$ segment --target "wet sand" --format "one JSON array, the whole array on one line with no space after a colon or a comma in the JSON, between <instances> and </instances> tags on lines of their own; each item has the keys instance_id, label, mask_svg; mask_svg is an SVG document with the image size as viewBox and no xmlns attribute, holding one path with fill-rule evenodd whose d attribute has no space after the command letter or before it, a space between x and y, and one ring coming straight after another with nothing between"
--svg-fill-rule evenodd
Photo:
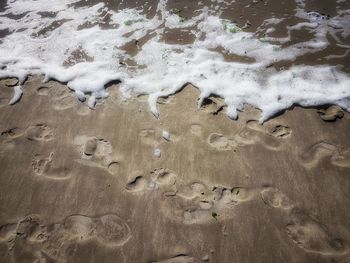
<instances>
[{"instance_id":1,"label":"wet sand","mask_svg":"<svg viewBox=\"0 0 350 263\"><path fill-rule=\"evenodd\" d=\"M189 85L175 95L159 101L160 119L156 119L149 110L146 96L127 100L123 99L116 84L109 87L110 96L93 110L77 100L73 92L57 82L42 83L40 77L31 77L23 86L24 93L20 103L11 106L7 105L12 96L14 80L0 80L0 262L183 262L350 262L350 194L350 139L350 115L334 107L328 110L293 108L261 125L257 123L259 111L248 106L237 121L230 120L225 113L225 108L220 98L209 98L201 109L197 109L198 90ZM160 149L160 158L155 155L155 149Z\"/></svg>"}]
</instances>

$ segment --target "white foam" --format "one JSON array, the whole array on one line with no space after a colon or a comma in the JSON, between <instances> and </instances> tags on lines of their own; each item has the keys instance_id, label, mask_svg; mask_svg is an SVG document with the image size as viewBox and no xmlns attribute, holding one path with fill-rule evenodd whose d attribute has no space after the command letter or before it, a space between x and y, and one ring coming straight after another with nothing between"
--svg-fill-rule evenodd
<instances>
[{"instance_id":1,"label":"white foam","mask_svg":"<svg viewBox=\"0 0 350 263\"><path fill-rule=\"evenodd\" d=\"M216 15L205 7L194 17L183 19L178 15L165 10L166 0L160 0L154 18L147 18L140 10L130 9L115 11L110 10L102 3L87 7L73 7L74 0L51 1L47 0L18 0L8 2L6 10L0 14L0 29L6 29L11 32L0 41L0 78L17 77L21 85L30 74L43 74L46 80L56 80L67 84L70 89L74 90L79 100L86 101L89 108L95 108L96 100L107 98L106 84L114 80L121 80L120 88L125 96L148 94L151 111L158 117L157 99L174 93L190 82L200 90L199 106L206 97L214 94L223 97L227 106L227 113L230 118L235 119L246 103L262 109L261 122L294 104L305 106L315 106L323 104L337 104L345 109L350 110L350 89L349 76L334 67L326 65L314 66L295 66L285 71L279 72L267 66L282 60L293 60L305 54L318 52L330 45L326 35L331 34L337 41L338 45L347 45L340 40L339 35L347 37L350 31L348 10L339 11L338 15L332 18L320 17L315 13L307 13L304 9L304 1L297 0L296 16L304 20L288 28L288 35L280 38L267 37L260 39L253 33L240 30L237 25ZM194 43L185 45L164 43L161 37L165 29L190 29L195 37ZM291 39L291 31L306 29L314 36L311 40L286 46ZM221 53L209 50L223 48L226 52L244 57L248 57L255 61L249 64L226 61ZM145 44L140 47L137 55L133 57L121 47L145 36L151 37ZM267 33L271 33L275 30L270 26L279 24L285 19L275 17L265 20L259 31L267 27ZM120 62L128 59L143 67L130 67ZM109 29L103 29L105 16L110 15ZM20 100L21 88L17 88L12 101ZM54 12L52 16L42 16L41 12ZM81 56L73 57L78 52ZM14 19L10 15L18 15Z\"/></svg>"},{"instance_id":2,"label":"white foam","mask_svg":"<svg viewBox=\"0 0 350 263\"><path fill-rule=\"evenodd\" d=\"M14 94L9 103L9 105L12 105L18 102L21 98L23 93L22 88L21 86L15 86L14 89Z\"/></svg>"}]
</instances>

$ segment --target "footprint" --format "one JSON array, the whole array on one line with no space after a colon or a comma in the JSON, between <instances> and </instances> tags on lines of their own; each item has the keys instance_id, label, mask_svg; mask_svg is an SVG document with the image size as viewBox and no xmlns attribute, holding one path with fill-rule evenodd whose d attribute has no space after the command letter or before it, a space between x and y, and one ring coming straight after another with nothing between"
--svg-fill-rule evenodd
<instances>
[{"instance_id":1,"label":"footprint","mask_svg":"<svg viewBox=\"0 0 350 263\"><path fill-rule=\"evenodd\" d=\"M331 162L333 165L345 168L349 168L350 166L350 150L346 150L341 152L337 152L331 156Z\"/></svg>"},{"instance_id":2,"label":"footprint","mask_svg":"<svg viewBox=\"0 0 350 263\"><path fill-rule=\"evenodd\" d=\"M306 151L301 155L301 160L306 167L310 169L316 167L323 159L329 158L331 163L336 166L344 168L350 168L350 150L347 149L343 150L340 149L334 145L324 142L319 142L312 146Z\"/></svg>"},{"instance_id":3,"label":"footprint","mask_svg":"<svg viewBox=\"0 0 350 263\"><path fill-rule=\"evenodd\" d=\"M83 152L86 156L90 156L94 155L95 151L96 152L98 144L98 139L96 138L92 138L92 139L87 140L84 146L84 150Z\"/></svg>"},{"instance_id":4,"label":"footprint","mask_svg":"<svg viewBox=\"0 0 350 263\"><path fill-rule=\"evenodd\" d=\"M30 241L36 241L37 234L40 229L40 218L36 215L29 215L31 216L26 216L24 219L20 220L17 226L16 231L16 235L26 239Z\"/></svg>"},{"instance_id":5,"label":"footprint","mask_svg":"<svg viewBox=\"0 0 350 263\"><path fill-rule=\"evenodd\" d=\"M13 87L17 85L19 81L18 80L17 78L7 78L5 79L1 79L0 82L1 84L6 86L9 87Z\"/></svg>"},{"instance_id":6,"label":"footprint","mask_svg":"<svg viewBox=\"0 0 350 263\"><path fill-rule=\"evenodd\" d=\"M256 121L252 120L254 121L248 121L246 124L246 128L250 130L251 131L244 133L239 134L241 135L245 134L243 135L247 138L246 139L250 137L254 143L260 143L264 145L267 149L273 150L277 150L280 148L281 142L278 138L284 138L288 137L288 135L284 136L277 136L284 133L282 132L286 132L290 134L290 132L289 128L279 125L278 125L272 129L271 133L268 128L261 124Z\"/></svg>"},{"instance_id":7,"label":"footprint","mask_svg":"<svg viewBox=\"0 0 350 263\"><path fill-rule=\"evenodd\" d=\"M48 125L44 124L36 124L38 125L30 126L26 131L27 140L28 139L34 141L50 141L54 139L54 135L53 131Z\"/></svg>"},{"instance_id":8,"label":"footprint","mask_svg":"<svg viewBox=\"0 0 350 263\"><path fill-rule=\"evenodd\" d=\"M6 129L1 132L0 136L1 138L10 139L14 139L22 136L25 132L25 130L21 128L15 127L7 129Z\"/></svg>"},{"instance_id":9,"label":"footprint","mask_svg":"<svg viewBox=\"0 0 350 263\"><path fill-rule=\"evenodd\" d=\"M167 187L171 187L175 185L177 175L173 172L171 170L162 168L159 168L152 171L146 176L144 177L141 172L136 173L139 175L134 176L127 184L125 188L127 191L132 192L139 192L147 189L148 190L158 190L156 189Z\"/></svg>"},{"instance_id":10,"label":"footprint","mask_svg":"<svg viewBox=\"0 0 350 263\"><path fill-rule=\"evenodd\" d=\"M73 215L66 218L63 224L63 228L71 234L70 238L76 238L80 240L83 240L94 237L95 226L96 228L94 221L90 217L79 215Z\"/></svg>"},{"instance_id":11,"label":"footprint","mask_svg":"<svg viewBox=\"0 0 350 263\"><path fill-rule=\"evenodd\" d=\"M73 92L66 87L62 86L59 84L55 82L51 82L49 86L42 86L37 89L37 93L42 96L49 96L52 101L51 104L54 110L66 110L78 105L78 101Z\"/></svg>"},{"instance_id":12,"label":"footprint","mask_svg":"<svg viewBox=\"0 0 350 263\"><path fill-rule=\"evenodd\" d=\"M286 138L290 136L292 132L292 131L288 126L278 125L274 127L271 132L272 135L278 138Z\"/></svg>"},{"instance_id":13,"label":"footprint","mask_svg":"<svg viewBox=\"0 0 350 263\"><path fill-rule=\"evenodd\" d=\"M64 96L54 101L52 105L54 109L55 110L59 111L62 110L66 110L76 106L78 106L78 102L76 98L72 95L71 94Z\"/></svg>"},{"instance_id":14,"label":"footprint","mask_svg":"<svg viewBox=\"0 0 350 263\"><path fill-rule=\"evenodd\" d=\"M157 189L162 186L166 185L170 186L175 184L177 175L168 169L160 168L159 169L155 169L155 170L151 172L151 179L149 183L148 184L148 188L154 190L152 189Z\"/></svg>"},{"instance_id":15,"label":"footprint","mask_svg":"<svg viewBox=\"0 0 350 263\"><path fill-rule=\"evenodd\" d=\"M89 149L94 151L92 155L94 155L92 156L98 160L101 160L104 166L108 166L112 161L112 159L111 155L113 152L113 148L110 142L104 139L98 139L96 143L98 143L97 144L95 149L91 148ZM88 150L86 146L87 145L84 146L85 150Z\"/></svg>"},{"instance_id":16,"label":"footprint","mask_svg":"<svg viewBox=\"0 0 350 263\"><path fill-rule=\"evenodd\" d=\"M243 147L247 145L253 145L259 143L259 135L256 131L249 129L245 127L236 134L235 133L234 140L240 147Z\"/></svg>"},{"instance_id":17,"label":"footprint","mask_svg":"<svg viewBox=\"0 0 350 263\"><path fill-rule=\"evenodd\" d=\"M291 135L291 130L289 127L278 125L274 127L269 132L269 128L257 122L258 121L247 121L246 126L242 128L239 132L235 134L231 140L238 146L242 147L250 145L261 144L268 149L273 150L278 150L281 145L281 138L285 138Z\"/></svg>"},{"instance_id":18,"label":"footprint","mask_svg":"<svg viewBox=\"0 0 350 263\"><path fill-rule=\"evenodd\" d=\"M241 203L249 201L259 196L259 188L239 188L241 187L230 188L219 186L214 186L211 191L204 183L193 183L185 186L178 186L178 190L173 195L165 194L166 198L163 208L165 215L169 216L171 219L175 219L187 224L199 224L203 223L214 222L220 218L224 219L232 217L232 212L235 206Z\"/></svg>"},{"instance_id":19,"label":"footprint","mask_svg":"<svg viewBox=\"0 0 350 263\"><path fill-rule=\"evenodd\" d=\"M120 162L116 160L119 159L115 155L111 143L107 140L100 138L94 137L90 137L84 135L80 136L76 136L73 143L78 146L81 155L81 159L77 160L76 161L84 165L88 166L101 168L106 170L113 175L118 173L120 166Z\"/></svg>"},{"instance_id":20,"label":"footprint","mask_svg":"<svg viewBox=\"0 0 350 263\"><path fill-rule=\"evenodd\" d=\"M72 262L68 259L74 251L70 250L77 243L93 239L104 245L116 247L124 245L131 237L131 231L129 225L123 220L115 214L107 214L96 217L90 217L83 215L73 215L69 216L61 223L47 224L43 224L42 220L36 215L27 216L16 223L7 224L0 226L0 242L7 242L9 252L16 258L15 251L22 251L28 247L33 255L39 256L39 258L48 258L52 261L59 262Z\"/></svg>"},{"instance_id":21,"label":"footprint","mask_svg":"<svg viewBox=\"0 0 350 263\"><path fill-rule=\"evenodd\" d=\"M289 238L299 247L303 249L308 252L318 253L324 255L338 255L346 253L348 250L345 246L342 240L331 237L331 236L324 226L319 223L313 219L309 216L298 211L292 213L292 222L286 226L286 232Z\"/></svg>"},{"instance_id":22,"label":"footprint","mask_svg":"<svg viewBox=\"0 0 350 263\"><path fill-rule=\"evenodd\" d=\"M332 122L337 120L343 118L344 114L343 110L338 106L330 106L330 107L326 109L322 109L318 111L319 115L320 115L321 119L327 122Z\"/></svg>"},{"instance_id":23,"label":"footprint","mask_svg":"<svg viewBox=\"0 0 350 263\"><path fill-rule=\"evenodd\" d=\"M121 218L114 214L107 214L102 216L94 218L82 215L73 215L66 218L63 224L64 230L69 233L68 238L73 239L78 241L82 241L95 238L101 242L101 243L113 246L120 246L124 244L128 241L131 236L131 232L129 226Z\"/></svg>"},{"instance_id":24,"label":"footprint","mask_svg":"<svg viewBox=\"0 0 350 263\"><path fill-rule=\"evenodd\" d=\"M182 254L180 255L174 256L174 257L158 261L152 261L149 263L197 263L201 262L201 261L193 257L186 255Z\"/></svg>"},{"instance_id":25,"label":"footprint","mask_svg":"<svg viewBox=\"0 0 350 263\"><path fill-rule=\"evenodd\" d=\"M48 125L44 124L38 124L29 127L26 129L21 128L17 127L10 128L2 131L0 135L1 138L9 139L13 139L18 138L24 135L26 135L27 139L33 141L50 141L54 139L54 133L52 129Z\"/></svg>"},{"instance_id":26,"label":"footprint","mask_svg":"<svg viewBox=\"0 0 350 263\"><path fill-rule=\"evenodd\" d=\"M120 169L120 162L116 161L111 161L108 165L107 167L108 171L112 174L118 174L118 173Z\"/></svg>"},{"instance_id":27,"label":"footprint","mask_svg":"<svg viewBox=\"0 0 350 263\"><path fill-rule=\"evenodd\" d=\"M144 190L146 186L147 182L147 180L141 176L136 176L136 177L129 182L128 182L126 186L126 190L132 192L138 192Z\"/></svg>"},{"instance_id":28,"label":"footprint","mask_svg":"<svg viewBox=\"0 0 350 263\"><path fill-rule=\"evenodd\" d=\"M249 129L254 130L260 132L266 136L269 137L283 138L282 139L289 137L292 133L292 129L289 127L284 125L276 124L278 125L268 124L261 124L258 122L254 120L249 120L246 124Z\"/></svg>"},{"instance_id":29,"label":"footprint","mask_svg":"<svg viewBox=\"0 0 350 263\"><path fill-rule=\"evenodd\" d=\"M36 242L41 241L40 237L38 234L42 227L40 223L40 218L36 215L29 215L24 218L19 220L17 223L13 223L7 224L0 226L0 242L7 242L12 247L18 238L26 240L30 242Z\"/></svg>"},{"instance_id":30,"label":"footprint","mask_svg":"<svg viewBox=\"0 0 350 263\"><path fill-rule=\"evenodd\" d=\"M188 200L193 199L197 197L205 196L210 194L210 192L208 188L205 184L197 182L195 182L188 185L184 186L179 189L177 194L178 196Z\"/></svg>"},{"instance_id":31,"label":"footprint","mask_svg":"<svg viewBox=\"0 0 350 263\"><path fill-rule=\"evenodd\" d=\"M53 167L52 164L54 154L53 152L47 157L40 155L35 155L32 160L32 166L34 173L40 176L45 176L43 177L53 179L60 180L67 179L71 177L71 173L69 169L65 167Z\"/></svg>"},{"instance_id":32,"label":"footprint","mask_svg":"<svg viewBox=\"0 0 350 263\"><path fill-rule=\"evenodd\" d=\"M244 202L250 201L256 198L258 195L260 189L258 188L239 187L235 187L231 189L232 196L232 200L239 203Z\"/></svg>"},{"instance_id":33,"label":"footprint","mask_svg":"<svg viewBox=\"0 0 350 263\"><path fill-rule=\"evenodd\" d=\"M261 191L261 197L264 203L269 206L273 208L279 208L289 210L287 209L292 209L294 206L291 200L283 193L278 189L272 187L268 187Z\"/></svg>"},{"instance_id":34,"label":"footprint","mask_svg":"<svg viewBox=\"0 0 350 263\"><path fill-rule=\"evenodd\" d=\"M47 157L45 157L41 155L35 155L32 161L32 165L34 172L38 175L42 175L48 170L49 166L52 161L53 157L53 153L49 153L51 154Z\"/></svg>"},{"instance_id":35,"label":"footprint","mask_svg":"<svg viewBox=\"0 0 350 263\"><path fill-rule=\"evenodd\" d=\"M342 240L333 238L326 229L325 227L295 206L289 198L277 188L271 187L266 187L261 192L261 197L264 203L272 208L281 209L287 212L284 216L288 217L290 222L286 225L285 230L288 237L299 247L308 252L318 253L324 255L337 255L346 253L348 250L345 246Z\"/></svg>"},{"instance_id":36,"label":"footprint","mask_svg":"<svg viewBox=\"0 0 350 263\"><path fill-rule=\"evenodd\" d=\"M227 138L222 135L222 134L213 133L211 134L210 134L207 141L209 145L220 151L226 151L234 149L237 145L237 143L233 140Z\"/></svg>"},{"instance_id":37,"label":"footprint","mask_svg":"<svg viewBox=\"0 0 350 263\"><path fill-rule=\"evenodd\" d=\"M37 88L37 91L38 95L45 96L49 95L51 89L49 87L45 86L40 86L42 87Z\"/></svg>"},{"instance_id":38,"label":"footprint","mask_svg":"<svg viewBox=\"0 0 350 263\"><path fill-rule=\"evenodd\" d=\"M200 109L205 112L214 115L216 115L224 109L225 105L224 100L216 97L212 97L210 98L205 98L202 103Z\"/></svg>"},{"instance_id":39,"label":"footprint","mask_svg":"<svg viewBox=\"0 0 350 263\"><path fill-rule=\"evenodd\" d=\"M95 218L96 229L96 233L97 237L103 244L107 244L113 246L121 246L129 240L131 236L131 231L129 225L116 215L112 214L108 214L97 218Z\"/></svg>"}]
</instances>

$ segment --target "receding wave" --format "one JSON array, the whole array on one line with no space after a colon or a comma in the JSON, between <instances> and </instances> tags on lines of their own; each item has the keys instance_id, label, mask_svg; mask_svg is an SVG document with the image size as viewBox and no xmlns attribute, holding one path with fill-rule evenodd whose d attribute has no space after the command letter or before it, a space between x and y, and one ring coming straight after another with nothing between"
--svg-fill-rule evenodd
<instances>
[{"instance_id":1,"label":"receding wave","mask_svg":"<svg viewBox=\"0 0 350 263\"><path fill-rule=\"evenodd\" d=\"M303 106L316 106L326 104L336 104L350 112L350 90L349 65L345 62L348 56L350 29L350 10L346 1L337 1L331 14L324 14L316 10L308 10L307 3L301 0L285 1L289 6L284 11L265 8L263 2L249 4L245 1L181 1L175 2L163 0L146 2L140 6L122 1L111 4L107 2L66 0L59 1L43 0L9 0L0 14L0 78L16 77L19 81L12 103L20 99L23 84L29 75L44 75L44 81L53 80L65 83L75 92L79 100L85 101L90 108L95 107L96 100L108 98L107 84L118 79L120 89L126 97L142 94L149 95L150 110L158 117L157 98L172 95L189 82L200 90L199 106L207 96L214 95L222 97L227 105L227 115L234 120L247 103L262 110L261 122L295 104Z\"/></svg>"}]
</instances>

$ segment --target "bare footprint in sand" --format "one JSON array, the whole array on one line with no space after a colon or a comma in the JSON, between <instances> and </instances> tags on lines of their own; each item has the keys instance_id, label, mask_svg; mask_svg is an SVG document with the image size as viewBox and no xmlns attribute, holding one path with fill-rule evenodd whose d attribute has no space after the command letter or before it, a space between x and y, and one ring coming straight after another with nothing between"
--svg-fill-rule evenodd
<instances>
[{"instance_id":1,"label":"bare footprint in sand","mask_svg":"<svg viewBox=\"0 0 350 263\"><path fill-rule=\"evenodd\" d=\"M232 196L232 200L239 203L250 201L256 199L259 193L260 188L254 187L235 187L231 189Z\"/></svg>"},{"instance_id":2,"label":"bare footprint in sand","mask_svg":"<svg viewBox=\"0 0 350 263\"><path fill-rule=\"evenodd\" d=\"M30 242L42 241L42 236L38 235L42 227L40 224L40 218L36 215L29 215L15 223L11 223L0 226L0 242L7 242L12 247L18 238L26 240Z\"/></svg>"},{"instance_id":3,"label":"bare footprint in sand","mask_svg":"<svg viewBox=\"0 0 350 263\"><path fill-rule=\"evenodd\" d=\"M263 189L261 192L261 197L264 203L269 206L273 208L279 208L289 210L287 209L292 209L294 206L293 202L283 193L277 188L271 187L270 187Z\"/></svg>"},{"instance_id":4,"label":"bare footprint in sand","mask_svg":"<svg viewBox=\"0 0 350 263\"><path fill-rule=\"evenodd\" d=\"M52 128L46 124L38 124L30 126L26 129L18 127L14 127L3 130L0 135L0 138L10 139L14 139L19 138L25 135L28 140L35 141L50 141L54 139L54 132Z\"/></svg>"},{"instance_id":5,"label":"bare footprint in sand","mask_svg":"<svg viewBox=\"0 0 350 263\"><path fill-rule=\"evenodd\" d=\"M64 167L54 167L52 166L52 162L54 155L53 151L52 153L51 153L47 156L39 155L35 155L32 160L32 166L33 170L36 175L45 177L46 178L59 180L66 179L70 178L71 174L69 169Z\"/></svg>"},{"instance_id":6,"label":"bare footprint in sand","mask_svg":"<svg viewBox=\"0 0 350 263\"><path fill-rule=\"evenodd\" d=\"M177 196L181 197L181 198L190 200L195 198L197 197L206 196L211 194L211 192L205 184L198 182L194 182L190 184L183 186L180 187L177 193Z\"/></svg>"},{"instance_id":7,"label":"bare footprint in sand","mask_svg":"<svg viewBox=\"0 0 350 263\"><path fill-rule=\"evenodd\" d=\"M170 258L158 261L150 261L150 263L197 263L201 262L200 260L193 257L182 254Z\"/></svg>"},{"instance_id":8,"label":"bare footprint in sand","mask_svg":"<svg viewBox=\"0 0 350 263\"><path fill-rule=\"evenodd\" d=\"M28 140L39 141L50 141L54 139L54 135L53 131L48 125L44 124L36 124L38 125L30 126L26 131L26 136Z\"/></svg>"},{"instance_id":9,"label":"bare footprint in sand","mask_svg":"<svg viewBox=\"0 0 350 263\"><path fill-rule=\"evenodd\" d=\"M345 168L349 168L350 166L350 151L349 149L341 152L337 152L331 156L331 162L333 165Z\"/></svg>"},{"instance_id":10,"label":"bare footprint in sand","mask_svg":"<svg viewBox=\"0 0 350 263\"><path fill-rule=\"evenodd\" d=\"M130 192L139 192L145 189L145 188L147 184L147 180L141 176L136 176L136 177L132 179L132 180L128 182L126 186L126 190Z\"/></svg>"},{"instance_id":11,"label":"bare footprint in sand","mask_svg":"<svg viewBox=\"0 0 350 263\"><path fill-rule=\"evenodd\" d=\"M233 213L233 208L237 205L255 199L259 194L259 188L246 188L238 187L230 188L219 186L215 186L210 190L205 184L196 182L188 185L178 187L178 191L173 195L164 194L167 198L164 206L163 207L165 215L169 216L171 218L187 224L199 224L209 222L214 222L220 218L224 219L232 217Z\"/></svg>"},{"instance_id":12,"label":"bare footprint in sand","mask_svg":"<svg viewBox=\"0 0 350 263\"><path fill-rule=\"evenodd\" d=\"M131 237L131 231L129 226L125 221L115 214L107 214L97 217L90 217L83 215L72 215L67 217L62 223L44 224L38 215L29 215L15 223L7 224L0 226L0 242L6 242L10 251L22 250L29 246L33 255L44 255L52 261L67 262L71 252L69 248L76 243L88 240L97 240L101 245L115 247L124 245Z\"/></svg>"},{"instance_id":13,"label":"bare footprint in sand","mask_svg":"<svg viewBox=\"0 0 350 263\"><path fill-rule=\"evenodd\" d=\"M78 105L78 101L75 95L74 96L74 92L56 82L50 82L50 85L42 86L41 86L37 89L37 93L42 96L49 96L52 101L51 105L52 105L53 109L58 111L63 110L69 109L73 107Z\"/></svg>"},{"instance_id":14,"label":"bare footprint in sand","mask_svg":"<svg viewBox=\"0 0 350 263\"><path fill-rule=\"evenodd\" d=\"M97 218L95 218L96 230L96 235L98 239L99 239L101 243L106 244L113 246L121 246L129 240L131 236L131 231L128 224L121 219L121 218L116 215L112 214L108 214Z\"/></svg>"},{"instance_id":15,"label":"bare footprint in sand","mask_svg":"<svg viewBox=\"0 0 350 263\"><path fill-rule=\"evenodd\" d=\"M289 238L299 247L303 249L308 252L318 253L324 255L339 255L348 252L348 248L346 248L342 240L338 239L332 237L325 227L309 216L298 211L294 211L291 216L292 222L286 226L286 232Z\"/></svg>"},{"instance_id":16,"label":"bare footprint in sand","mask_svg":"<svg viewBox=\"0 0 350 263\"><path fill-rule=\"evenodd\" d=\"M211 133L213 134L210 134L207 141L209 145L216 149L217 150L222 151L226 151L235 149L237 147L237 143L234 140L227 138L221 134L215 133Z\"/></svg>"},{"instance_id":17,"label":"bare footprint in sand","mask_svg":"<svg viewBox=\"0 0 350 263\"><path fill-rule=\"evenodd\" d=\"M225 105L224 100L218 97L211 97L209 98L205 98L201 104L201 105L200 109L205 112L214 115L216 115L224 109Z\"/></svg>"},{"instance_id":18,"label":"bare footprint in sand","mask_svg":"<svg viewBox=\"0 0 350 263\"><path fill-rule=\"evenodd\" d=\"M168 186L174 185L176 183L176 179L177 175L168 169L160 168L158 168L151 172L151 178L149 183L148 184L148 188L153 189L158 189L159 187L167 185Z\"/></svg>"},{"instance_id":19,"label":"bare footprint in sand","mask_svg":"<svg viewBox=\"0 0 350 263\"><path fill-rule=\"evenodd\" d=\"M332 122L337 120L343 118L344 114L343 110L338 106L330 106L330 107L326 109L322 109L318 111L319 115L320 115L321 119L327 122Z\"/></svg>"},{"instance_id":20,"label":"bare footprint in sand","mask_svg":"<svg viewBox=\"0 0 350 263\"><path fill-rule=\"evenodd\" d=\"M328 157L332 155L337 150L336 146L333 145L325 142L319 142L312 146L304 152L301 156L301 158L303 162L307 167L311 168L317 166L319 162L323 160L326 157Z\"/></svg>"},{"instance_id":21,"label":"bare footprint in sand","mask_svg":"<svg viewBox=\"0 0 350 263\"><path fill-rule=\"evenodd\" d=\"M321 161L327 158L329 158L332 164L336 166L343 167L350 167L350 151L340 151L338 147L329 143L325 142L320 142L315 144L305 151L301 156L301 161L306 167L310 169L318 166Z\"/></svg>"},{"instance_id":22,"label":"bare footprint in sand","mask_svg":"<svg viewBox=\"0 0 350 263\"><path fill-rule=\"evenodd\" d=\"M127 191L132 192L139 192L147 189L148 190L156 190L160 188L168 187L172 188L171 187L175 185L177 175L171 171L172 170L162 168L158 168L150 172L148 176L143 177L145 176L139 174L135 176L127 183L126 187L125 187Z\"/></svg>"},{"instance_id":23,"label":"bare footprint in sand","mask_svg":"<svg viewBox=\"0 0 350 263\"><path fill-rule=\"evenodd\" d=\"M116 157L111 143L107 140L100 138L94 137L90 137L83 135L74 137L74 144L78 146L79 151L81 155L81 159L75 160L84 165L88 166L101 168L106 170L112 174L117 174L119 170L120 166L120 162L118 157Z\"/></svg>"},{"instance_id":24,"label":"bare footprint in sand","mask_svg":"<svg viewBox=\"0 0 350 263\"><path fill-rule=\"evenodd\" d=\"M286 225L285 230L289 238L299 247L306 251L326 255L337 255L346 253L348 250L340 239L332 238L330 234L325 227L318 222L317 221L301 211L295 205L286 195L277 188L271 187L266 187L261 192L261 197L264 203L272 208L281 209L290 222Z\"/></svg>"},{"instance_id":25,"label":"bare footprint in sand","mask_svg":"<svg viewBox=\"0 0 350 263\"><path fill-rule=\"evenodd\" d=\"M238 135L237 140L243 139L243 145L245 140L251 140L245 142L248 144L253 144L260 143L264 145L267 149L274 150L278 150L281 144L280 138L285 138L289 136L277 136L286 133L290 134L290 129L286 127L279 125L275 127L270 131L268 127L266 127L262 124L258 123L257 121L251 120L252 121L247 121L246 126Z\"/></svg>"},{"instance_id":26,"label":"bare footprint in sand","mask_svg":"<svg viewBox=\"0 0 350 263\"><path fill-rule=\"evenodd\" d=\"M271 129L270 134L278 138L286 138L290 136L291 136L292 131L288 126L278 125Z\"/></svg>"},{"instance_id":27,"label":"bare footprint in sand","mask_svg":"<svg viewBox=\"0 0 350 263\"><path fill-rule=\"evenodd\" d=\"M230 138L226 137L221 134L215 133L210 134L207 140L208 144L213 147L220 151L224 151L233 150L238 147L242 147L250 145L261 144L268 149L273 150L278 150L281 145L281 139L284 139L290 136L292 131L289 127L281 125L274 126L271 128L266 127L256 121L247 121L246 126L244 127Z\"/></svg>"},{"instance_id":28,"label":"bare footprint in sand","mask_svg":"<svg viewBox=\"0 0 350 263\"><path fill-rule=\"evenodd\" d=\"M8 139L14 139L23 136L25 132L25 129L17 127L12 127L14 128L9 128L2 131L0 135L1 138Z\"/></svg>"},{"instance_id":29,"label":"bare footprint in sand","mask_svg":"<svg viewBox=\"0 0 350 263\"><path fill-rule=\"evenodd\" d=\"M115 246L120 246L124 244L128 241L131 236L131 232L129 227L121 218L114 214L107 214L102 216L94 218L82 215L73 215L66 218L63 224L63 228L67 233L67 239L73 239L77 241L82 241L88 239L97 239L102 243L106 245Z\"/></svg>"},{"instance_id":30,"label":"bare footprint in sand","mask_svg":"<svg viewBox=\"0 0 350 263\"><path fill-rule=\"evenodd\" d=\"M72 238L80 240L84 240L89 238L93 238L95 229L95 224L92 218L86 216L80 215L73 215L66 218L63 224L64 229L70 234L70 238Z\"/></svg>"},{"instance_id":31,"label":"bare footprint in sand","mask_svg":"<svg viewBox=\"0 0 350 263\"><path fill-rule=\"evenodd\" d=\"M33 158L32 163L32 167L34 171L37 175L43 175L48 169L51 162L53 158L53 153L49 153L51 154L49 156L45 157L41 155L35 155Z\"/></svg>"}]
</instances>

